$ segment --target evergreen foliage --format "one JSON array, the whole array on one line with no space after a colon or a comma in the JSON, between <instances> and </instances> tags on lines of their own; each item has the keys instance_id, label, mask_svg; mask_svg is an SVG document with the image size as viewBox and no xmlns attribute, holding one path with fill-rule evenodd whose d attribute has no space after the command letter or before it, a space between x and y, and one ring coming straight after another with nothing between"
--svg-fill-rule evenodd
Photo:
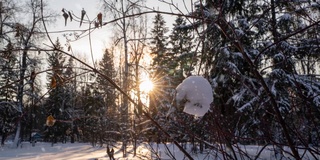
<instances>
[{"instance_id":1,"label":"evergreen foliage","mask_svg":"<svg viewBox=\"0 0 320 160\"><path fill-rule=\"evenodd\" d=\"M99 88L99 92L103 98L105 102L105 107L112 115L112 111L116 111L116 102L118 94L117 94L115 89L104 77L100 76L97 77L97 81ZM111 77L115 82L119 81L116 79L117 76L115 68L114 61L113 53L109 52L108 49L106 49L103 55L102 59L99 63L99 71L103 74L108 77Z\"/></svg>"},{"instance_id":2,"label":"evergreen foliage","mask_svg":"<svg viewBox=\"0 0 320 160\"><path fill-rule=\"evenodd\" d=\"M10 102L14 102L17 94L16 89L16 82L18 79L18 75L16 74L17 66L17 61L15 53L13 52L14 46L11 44L13 43L8 43L1 55L0 58L0 68L1 66L0 75L0 86L4 88L0 90L0 101Z\"/></svg>"},{"instance_id":3,"label":"evergreen foliage","mask_svg":"<svg viewBox=\"0 0 320 160\"><path fill-rule=\"evenodd\" d=\"M268 1L254 0L207 0L195 2L193 12L185 16L177 16L170 34L163 15L158 12L152 22L153 26L150 32L152 39L148 45L152 59L150 72L155 88L150 94L149 114L175 139L182 143L193 142L196 150L197 141L203 149L203 143L215 144L225 144L226 147L209 146L226 155L226 159L237 159L232 146L239 144L250 144L275 145L277 159L284 158L283 146L288 146L294 158L301 159L297 153L299 145L319 156L311 144L317 147L320 137L320 110L319 27L320 3L315 1L288 1L272 0ZM114 86L102 76L88 72L88 68L75 69L74 59L68 58L60 50L64 50L58 39L55 43L52 51L48 53L49 72L47 74L47 83L48 97L38 100L39 88L32 77L38 62L29 55L31 49L44 53L33 35L40 32L40 5L38 0L31 1L34 24L25 25L13 22L15 10L11 2L4 0L1 10L0 50L0 133L3 143L6 136L16 130L14 125L18 124L17 135L20 135L20 120L24 120L23 135L27 134L29 125L33 124L31 116L35 115L36 122L51 114L57 121L54 126L46 131L53 131L56 137L63 136L68 128L72 129L73 134L80 135L79 128L83 129L83 141L90 141L93 145L122 140L125 149L130 136L136 143L139 133L147 135L148 141L170 141L161 135L160 130L143 119L141 97L134 95L140 108L132 112L139 116L131 119L131 105L127 99L116 91ZM118 50L125 53L125 66L120 65L122 77L117 74L113 51L106 49L100 62L95 73L99 72L121 85L126 93L141 94L137 88L139 81L139 61L144 50L133 43L141 43L143 38L147 39L144 33L137 37L134 32L144 32L137 27L135 16L127 14L136 13L141 15L140 2L122 1L118 3L105 3L105 8L114 9L114 17L119 18L116 23L120 31L124 49ZM182 112L182 107L174 103L175 89L182 80L191 74L202 75L210 81L213 89L214 101L209 112L203 117L197 119ZM20 50L21 56L19 64L16 50ZM136 57L129 55L137 50ZM34 100L39 101L39 105L34 105ZM130 62L135 62L135 69Z\"/></svg>"},{"instance_id":4,"label":"evergreen foliage","mask_svg":"<svg viewBox=\"0 0 320 160\"><path fill-rule=\"evenodd\" d=\"M151 30L151 34L152 40L150 41L150 45L151 55L153 60L151 66L151 76L156 82L157 87L158 85L158 90L154 92L150 96L150 111L154 114L156 114L157 110L162 108L166 106L170 103L172 99L169 95L171 91L169 87L171 84L169 79L167 79L167 74L169 70L169 65L168 65L171 61L169 56L168 53L168 38L166 34L170 30L166 27L166 23L162 15L158 13L154 18L153 24L153 28Z\"/></svg>"},{"instance_id":5,"label":"evergreen foliage","mask_svg":"<svg viewBox=\"0 0 320 160\"><path fill-rule=\"evenodd\" d=\"M97 88L98 95L100 95L102 105L103 111L98 120L97 124L98 124L102 127L98 128L100 129L99 133L101 134L99 139L100 143L108 143L114 140L113 138L117 139L118 135L111 134L115 131L119 130L118 126L120 122L119 121L119 109L117 105L117 103L119 96L114 87L103 77L99 75L97 78L97 84L98 90ZM116 71L114 61L113 53L111 52L107 49L105 49L103 56L100 62L99 63L99 71L106 76L112 78L114 82L118 82L120 80L118 80Z\"/></svg>"},{"instance_id":6,"label":"evergreen foliage","mask_svg":"<svg viewBox=\"0 0 320 160\"><path fill-rule=\"evenodd\" d=\"M48 56L47 60L51 71L47 74L47 78L49 82L47 85L49 91L49 95L45 103L47 116L52 115L56 119L61 121L57 121L53 127L53 131L56 137L65 134L65 132L70 126L61 120L69 120L72 118L68 112L68 110L71 106L70 105L71 96L66 84L69 83L66 78L67 78L66 70L70 72L66 66L66 56L62 52L58 51L52 51ZM56 41L56 48L61 50L63 49L58 39ZM46 134L51 134L50 132Z\"/></svg>"},{"instance_id":7,"label":"evergreen foliage","mask_svg":"<svg viewBox=\"0 0 320 160\"><path fill-rule=\"evenodd\" d=\"M171 34L169 35L170 39L169 41L170 49L169 54L168 52L168 57L171 61L167 64L169 69L168 71L167 71L172 80L173 80L172 85L174 88L179 84L181 83L183 79L185 79L187 75L191 75L191 74L194 70L194 64L196 64L197 56L194 50L195 46L193 40L192 30L190 29L185 29L187 25L186 24L186 20L182 17L180 16L176 18Z\"/></svg>"},{"instance_id":8,"label":"evergreen foliage","mask_svg":"<svg viewBox=\"0 0 320 160\"><path fill-rule=\"evenodd\" d=\"M311 120L317 117L319 102L319 78L316 78L315 72L306 68L316 68L316 61L320 57L312 53L318 49L318 45L306 45L306 42L314 43L317 38L308 34L316 31L317 26L308 28L317 18L313 16L307 18L310 11L319 14L313 7L318 4L313 2L299 1L290 2L282 1L274 1L268 2L251 0L253 1L223 1L223 3L216 3L219 1L207 1L203 4L197 4L197 10L193 14L199 16L199 21L193 25L198 26L203 26L204 30L198 37L205 37L202 55L206 60L206 67L214 90L214 101L212 111L204 117L208 125L212 127L216 126L218 132L204 133L218 137L221 131L226 134L223 142L230 145L235 142L250 143L247 139L264 140L259 142L275 144L279 146L284 143L289 144L293 153L297 158L296 149L292 144L304 144L313 143L308 139L298 135L308 134L308 129L298 130L303 124L310 123L315 125L309 130L317 130L318 122ZM305 119L296 123L292 123L293 119ZM308 58L307 63L298 61ZM298 74L307 71L307 74ZM213 117L217 123L212 122ZM310 131L307 137L311 137ZM282 132L276 135L275 132ZM207 21L202 21L203 17Z\"/></svg>"}]
</instances>

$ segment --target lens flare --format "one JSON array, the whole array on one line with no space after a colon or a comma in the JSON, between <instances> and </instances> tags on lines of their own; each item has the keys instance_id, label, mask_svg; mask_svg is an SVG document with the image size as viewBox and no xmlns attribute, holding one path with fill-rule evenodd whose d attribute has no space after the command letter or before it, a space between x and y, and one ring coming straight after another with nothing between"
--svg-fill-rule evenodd
<instances>
[{"instance_id":1,"label":"lens flare","mask_svg":"<svg viewBox=\"0 0 320 160\"><path fill-rule=\"evenodd\" d=\"M153 83L150 79L146 79L144 80L140 83L139 87L142 92L146 92L146 93L150 92L153 88L154 87Z\"/></svg>"}]
</instances>

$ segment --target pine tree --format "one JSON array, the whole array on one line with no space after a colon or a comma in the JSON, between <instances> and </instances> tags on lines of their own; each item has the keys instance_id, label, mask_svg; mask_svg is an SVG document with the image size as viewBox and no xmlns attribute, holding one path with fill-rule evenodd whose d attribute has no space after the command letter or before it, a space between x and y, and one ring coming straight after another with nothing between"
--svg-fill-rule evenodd
<instances>
[{"instance_id":1,"label":"pine tree","mask_svg":"<svg viewBox=\"0 0 320 160\"><path fill-rule=\"evenodd\" d=\"M159 12L154 18L153 25L154 25L152 29L151 30L151 35L152 39L150 43L151 47L151 54L153 57L153 62L152 66L159 66L163 67L165 66L161 66L166 63L166 59L165 58L167 55L167 49L168 39L166 35L169 30L168 29L166 26L166 23L163 17ZM158 74L161 74L161 72L164 72L165 68L160 68L158 69L157 70Z\"/></svg>"},{"instance_id":2,"label":"pine tree","mask_svg":"<svg viewBox=\"0 0 320 160\"><path fill-rule=\"evenodd\" d=\"M228 133L224 138L228 144L236 135L239 142L242 136L257 139L263 139L267 142L271 142L278 146L277 151L285 143L289 146L295 158L300 159L294 143L307 144L307 139L298 135L303 135L309 131L291 128L301 128L302 123L291 123L297 119L304 119L303 124L313 122L312 128L320 124L311 120L305 115L306 111L317 119L317 111L308 106L319 106L319 80L313 75L300 75L300 66L295 61L296 57L303 59L311 56L316 60L318 56L312 53L320 47L316 45L306 45L306 43L317 44L317 38L305 33L317 33L315 27L306 27L314 24L316 17L308 15L309 11L314 10L315 3L302 1L293 2L279 1L264 2L260 1L241 1L237 2L229 0L222 3L215 3L218 1L208 1L204 4L199 4L194 14L207 20L205 21L197 21L194 26L202 26L204 30L200 36L204 39L202 47L202 60L206 59L206 68L214 89L214 109L207 116L208 124L213 127L218 126L209 121L214 117L221 127L216 129ZM304 92L314 96L308 98ZM278 154L280 158L284 155Z\"/></svg>"},{"instance_id":3,"label":"pine tree","mask_svg":"<svg viewBox=\"0 0 320 160\"><path fill-rule=\"evenodd\" d=\"M119 118L120 116L117 105L118 97L119 95L113 85L103 77L99 75L97 78L97 84L98 88L97 91L101 96L103 103L104 113L101 117L99 121L99 123L101 126L101 131L104 137L104 140L108 140L109 143L112 139L112 137L116 137L112 133L113 131L117 131L118 126L120 123ZM114 82L118 82L117 75L114 63L114 59L112 51L111 53L108 49L105 49L102 59L99 63L99 72L106 76L111 78Z\"/></svg>"},{"instance_id":4,"label":"pine tree","mask_svg":"<svg viewBox=\"0 0 320 160\"><path fill-rule=\"evenodd\" d=\"M180 16L178 16L175 21L173 25L172 33L168 36L170 37L169 43L171 47L170 49L170 53L167 54L170 58L170 63L168 63L169 71L168 70L169 75L175 82L172 83L172 86L175 87L182 82L186 75L190 75L194 69L193 65L197 64L196 63L197 56L194 51L194 47L193 39L192 30L187 28L186 21L186 20Z\"/></svg>"},{"instance_id":5,"label":"pine tree","mask_svg":"<svg viewBox=\"0 0 320 160\"><path fill-rule=\"evenodd\" d=\"M10 43L8 43L4 50L0 55L0 90L0 134L2 138L1 139L1 145L4 145L4 143L8 135L14 132L15 126L15 124L19 117L19 112L15 106L14 106L16 102L15 98L17 94L16 90L17 86L16 85L16 81L18 80L18 76L15 71L17 66L17 60L15 54L12 50L14 46Z\"/></svg>"},{"instance_id":6,"label":"pine tree","mask_svg":"<svg viewBox=\"0 0 320 160\"><path fill-rule=\"evenodd\" d=\"M153 22L153 27L151 30L151 36L152 40L150 42L150 49L152 58L152 62L150 66L150 75L153 82L155 86L152 92L149 93L150 102L149 103L149 111L152 116L160 123L166 124L162 121L163 117L158 115L164 115L169 108L170 104L172 100L172 93L173 91L171 85L171 79L169 79L168 74L170 70L169 65L170 67L171 60L168 54L169 52L168 47L168 39L167 34L169 30L166 26L166 23L162 15L159 13L155 15ZM157 136L157 139L152 139L159 143L162 138L159 133L160 131L155 128L151 132L151 134L157 133L159 134L155 135L150 136Z\"/></svg>"},{"instance_id":7,"label":"pine tree","mask_svg":"<svg viewBox=\"0 0 320 160\"><path fill-rule=\"evenodd\" d=\"M194 68L197 64L197 56L194 50L193 34L193 30L189 28L184 17L178 16L175 21L173 25L172 31L170 35L169 44L170 47L168 53L168 59L170 59L166 65L168 67L167 74L167 79L170 79L171 85L166 88L171 89L171 99L174 99L175 91L176 87L186 78L194 72ZM177 110L176 112L172 113L178 121L166 121L164 116L162 121L167 128L170 133L177 136L176 138L182 143L187 141L187 137L193 140L195 140L190 137L184 132L186 128L192 128L193 131L197 130L191 121L193 121L193 117L182 112L184 106L174 106L173 104L172 108L176 108ZM168 111L166 109L162 115L166 115ZM180 122L191 122L187 124Z\"/></svg>"},{"instance_id":8,"label":"pine tree","mask_svg":"<svg viewBox=\"0 0 320 160\"><path fill-rule=\"evenodd\" d=\"M113 85L110 84L104 77L100 76L97 77L97 82L99 86L100 90L99 92L100 92L102 96L105 101L105 106L108 111L116 110L116 106L117 94L115 89ZM102 58L102 59L99 63L99 71L106 76L112 78L114 82L115 82L119 81L115 78L117 77L115 68L114 67L114 63L113 54L108 51L106 48Z\"/></svg>"},{"instance_id":9,"label":"pine tree","mask_svg":"<svg viewBox=\"0 0 320 160\"><path fill-rule=\"evenodd\" d=\"M83 88L82 93L83 91L82 99L84 103L82 107L85 114L86 113L84 120L83 129L84 127L84 134L87 135L84 140L90 141L93 146L95 146L99 141L101 146L105 143L106 143L107 133L106 135L107 126L107 122L108 122L106 118L106 108L104 105L103 98L100 94L94 87L93 85L86 86L88 87Z\"/></svg>"},{"instance_id":10,"label":"pine tree","mask_svg":"<svg viewBox=\"0 0 320 160\"><path fill-rule=\"evenodd\" d=\"M1 66L0 75L0 85L2 89L0 91L0 101L13 102L14 100L14 96L15 98L17 94L16 91L16 81L18 80L18 76L15 71L17 66L17 60L14 52L12 51L13 47L12 43L8 43L6 47L2 53L0 59L1 63L0 68Z\"/></svg>"},{"instance_id":11,"label":"pine tree","mask_svg":"<svg viewBox=\"0 0 320 160\"><path fill-rule=\"evenodd\" d=\"M72 118L66 111L71 106L69 106L71 98L69 93L68 92L66 84L68 83L65 72L66 68L66 56L61 52L57 50L58 51L52 51L47 60L50 68L51 68L51 72L47 73L47 78L49 82L48 85L49 95L45 103L46 105L45 104L47 111L47 116L51 115L56 119L62 120L66 120ZM53 127L51 128L56 136L63 135L69 126L61 121L57 121ZM62 50L61 44L60 43L58 38L55 43L57 49Z\"/></svg>"},{"instance_id":12,"label":"pine tree","mask_svg":"<svg viewBox=\"0 0 320 160\"><path fill-rule=\"evenodd\" d=\"M69 97L65 104L66 106L65 110L73 115L69 116L71 115L67 116L72 119L79 115L74 114L74 113L77 108L76 104L77 90L77 74L75 68L74 60L71 56L70 58L69 56L68 61L65 65L65 67L63 75L64 83L63 85L65 89L66 93L67 96Z\"/></svg>"},{"instance_id":13,"label":"pine tree","mask_svg":"<svg viewBox=\"0 0 320 160\"><path fill-rule=\"evenodd\" d=\"M152 29L151 30L151 35L152 39L150 43L150 47L152 59L151 70L152 70L151 75L152 79L154 79L157 87L157 90L153 91L153 92L150 96L150 104L149 108L152 113L152 114L156 114L158 108L159 109L160 109L165 106L171 102L171 98L170 96L168 97L170 90L166 87L171 85L169 80L167 78L167 74L169 70L167 64L171 62L168 56L168 50L167 46L168 42L168 39L166 35L169 30L166 26L166 23L162 15L158 13L154 18L153 25L154 25Z\"/></svg>"}]
</instances>

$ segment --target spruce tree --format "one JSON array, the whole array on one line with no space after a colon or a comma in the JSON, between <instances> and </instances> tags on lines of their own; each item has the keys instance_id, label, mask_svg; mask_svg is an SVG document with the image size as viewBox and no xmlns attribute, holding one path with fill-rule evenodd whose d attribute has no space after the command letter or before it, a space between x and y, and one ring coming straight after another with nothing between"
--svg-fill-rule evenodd
<instances>
[{"instance_id":1,"label":"spruce tree","mask_svg":"<svg viewBox=\"0 0 320 160\"><path fill-rule=\"evenodd\" d=\"M168 39L167 34L169 30L166 26L166 23L162 15L159 12L154 18L153 23L153 27L151 30L151 36L152 40L150 42L150 49L152 58L152 62L150 68L150 74L155 86L152 92L149 93L150 102L149 103L149 110L152 116L160 123L163 121L163 116L158 115L164 115L166 111L167 111L172 100L172 92L171 81L168 76L169 68L169 63L171 63L170 57L168 55ZM158 133L157 135L151 135L157 137L156 141L158 144L163 137L161 137L157 128L154 128L151 134Z\"/></svg>"},{"instance_id":2,"label":"spruce tree","mask_svg":"<svg viewBox=\"0 0 320 160\"><path fill-rule=\"evenodd\" d=\"M50 53L47 60L49 65L50 71L47 75L48 82L47 87L49 91L49 95L45 103L46 108L47 116L52 115L55 119L64 120L68 120L71 118L67 111L67 109L71 106L67 105L70 104L70 100L71 98L69 93L68 92L66 83L67 84L68 83L65 72L66 70L66 56L61 52L57 50ZM57 121L53 127L51 128L55 135L56 136L64 134L68 127L71 127L65 123L61 121ZM60 43L58 38L55 43L57 49L62 50L61 44Z\"/></svg>"},{"instance_id":3,"label":"spruce tree","mask_svg":"<svg viewBox=\"0 0 320 160\"><path fill-rule=\"evenodd\" d=\"M18 76L15 71L17 67L17 61L15 53L11 50L13 50L13 46L12 43L8 43L4 50L5 51L0 54L0 70L1 75L0 78L0 85L2 89L0 91L0 101L3 102L3 101L8 102L13 102L14 100L14 96L15 98L17 94L16 91L16 81L18 80Z\"/></svg>"},{"instance_id":4,"label":"spruce tree","mask_svg":"<svg viewBox=\"0 0 320 160\"><path fill-rule=\"evenodd\" d=\"M10 43L8 43L4 50L0 55L0 90L0 127L1 143L0 145L4 145L4 143L8 135L14 132L15 128L15 124L19 117L19 111L15 106L16 100L13 98L15 98L17 94L16 90L17 86L16 85L16 81L18 80L18 76L15 71L17 66L17 60L15 54L12 50L13 50L13 45Z\"/></svg>"},{"instance_id":5,"label":"spruce tree","mask_svg":"<svg viewBox=\"0 0 320 160\"><path fill-rule=\"evenodd\" d=\"M314 8L315 2L297 1L293 2L281 1L274 1L266 2L253 0L237 2L230 0L219 3L215 1L207 1L203 4L199 4L193 14L207 21L197 21L194 26L202 26L204 30L200 36L203 40L202 51L203 62L206 58L205 66L214 90L214 101L212 111L204 117L210 126L225 133L223 140L230 147L236 136L238 142L247 143L243 137L251 137L256 140L262 138L265 142L275 144L278 158L282 158L282 144L288 144L295 158L299 159L295 143L307 144L308 140L300 136L307 133L308 129L299 130L303 124L312 123L311 129L320 124L310 119L317 118L317 109L309 106L319 106L319 81L313 71L308 75L299 74L303 69L296 59L311 58L316 61L317 57L313 52L319 48L318 45L309 45L305 43L315 44L318 38L313 36L317 31L317 27L313 27L316 17L310 16L311 10L315 15L320 13ZM309 113L313 118L307 118L305 110ZM213 117L219 125L214 124L211 120ZM296 119L304 119L303 123L296 121ZM220 134L218 131L206 134ZM308 66L316 64L308 62ZM306 95L315 95L308 98Z\"/></svg>"},{"instance_id":6,"label":"spruce tree","mask_svg":"<svg viewBox=\"0 0 320 160\"><path fill-rule=\"evenodd\" d=\"M82 129L83 127L84 134L86 135L84 138L85 141L90 141L92 145L93 146L97 146L95 145L99 142L101 146L105 143L106 143L107 133L106 135L107 126L107 122L108 122L106 118L106 109L103 103L103 98L93 85L88 85L82 89L82 99L83 103L82 107L85 114Z\"/></svg>"},{"instance_id":7,"label":"spruce tree","mask_svg":"<svg viewBox=\"0 0 320 160\"><path fill-rule=\"evenodd\" d=\"M115 89L104 77L100 76L97 77L97 82L99 87L99 91L105 101L105 106L108 111L116 110L116 106L117 94ZM102 59L99 63L99 72L106 76L111 78L116 82L118 81L116 77L117 77L115 68L114 63L113 54L107 49L106 48L102 58Z\"/></svg>"},{"instance_id":8,"label":"spruce tree","mask_svg":"<svg viewBox=\"0 0 320 160\"><path fill-rule=\"evenodd\" d=\"M192 74L194 70L194 68L197 64L197 56L194 49L195 49L194 41L192 33L193 33L192 28L188 28L186 21L182 16L178 16L173 24L173 27L170 35L169 44L168 59L171 59L166 65L168 66L167 77L171 81L171 85L166 88L171 90L170 94L172 99L174 100L175 90L178 85L186 78ZM177 136L176 138L181 142L186 142L187 138L185 137L191 138L183 131L187 128L192 128L192 131L196 129L192 122L193 117L182 112L184 106L176 106L174 105L169 106L178 110L170 116L174 116L177 121L173 120L174 121L168 121L164 120L166 126L170 133ZM162 115L167 115L165 114L169 111L165 109L165 113L162 113ZM186 124L180 122L185 122L187 121L191 123Z\"/></svg>"},{"instance_id":9,"label":"spruce tree","mask_svg":"<svg viewBox=\"0 0 320 160\"><path fill-rule=\"evenodd\" d=\"M115 135L111 133L114 131L117 131L118 126L120 123L120 118L119 109L117 105L118 97L119 95L114 86L110 84L110 82L100 75L98 75L97 80L98 85L97 83L98 88L97 91L101 97L103 104L104 112L101 116L103 117L99 120L99 124L102 125L102 126L104 137L106 140L107 138L109 143ZM110 78L115 82L119 81L117 77L116 69L115 69L113 53L108 50L110 49L105 49L105 51L101 60L99 63L99 72L106 76Z\"/></svg>"},{"instance_id":10,"label":"spruce tree","mask_svg":"<svg viewBox=\"0 0 320 160\"><path fill-rule=\"evenodd\" d=\"M153 66L160 66L165 63L166 63L166 61L164 57L166 56L167 52L168 37L166 35L169 30L168 29L166 26L166 23L163 17L159 12L154 18L153 24L153 28L151 30L151 35L152 39L150 43L151 47L151 54L153 57ZM157 70L160 72L166 68L161 68Z\"/></svg>"},{"instance_id":11,"label":"spruce tree","mask_svg":"<svg viewBox=\"0 0 320 160\"><path fill-rule=\"evenodd\" d=\"M170 51L167 56L172 60L168 64L169 72L168 70L168 75L173 79L172 86L175 87L182 82L182 80L187 77L186 76L191 74L194 69L194 65L196 65L196 62L197 56L194 50L194 44L193 40L192 29L186 29L186 21L183 17L179 16L178 16L175 21L171 34L169 35L170 39L169 41Z\"/></svg>"},{"instance_id":12,"label":"spruce tree","mask_svg":"<svg viewBox=\"0 0 320 160\"><path fill-rule=\"evenodd\" d=\"M168 50L167 46L168 42L167 32L169 31L167 27L166 28L166 23L162 15L158 13L154 18L153 24L153 28L151 30L151 35L152 39L150 43L150 47L152 59L151 70L151 76L154 81L155 81L157 88L150 96L150 107L149 105L150 111L154 114L156 114L158 108L159 109L160 109L165 106L171 102L171 97L167 95L169 95L170 90L168 90L167 86L170 86L170 80L167 79L167 74L169 70L168 65L171 61L168 56Z\"/></svg>"}]
</instances>

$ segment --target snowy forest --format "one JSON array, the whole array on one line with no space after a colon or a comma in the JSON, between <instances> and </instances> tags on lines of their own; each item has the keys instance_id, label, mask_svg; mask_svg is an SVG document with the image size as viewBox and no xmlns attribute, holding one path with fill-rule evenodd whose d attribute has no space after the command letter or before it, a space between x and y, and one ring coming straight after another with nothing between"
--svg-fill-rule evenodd
<instances>
[{"instance_id":1,"label":"snowy forest","mask_svg":"<svg viewBox=\"0 0 320 160\"><path fill-rule=\"evenodd\" d=\"M169 11L148 6L148 0L100 0L94 17L89 17L85 7L81 10L70 10L66 6L57 12L52 9L49 2L44 0L0 0L0 139L3 146L9 138L13 140L12 147L18 147L22 141L34 142L36 132L38 140L53 143L78 142L89 143L93 146L110 146L121 141L123 157L127 156L127 146L131 144L135 147L142 143L175 144L187 159L193 159L186 145L192 145L191 152L196 153L207 153L225 159L257 159L267 149L272 148L275 159L319 159L320 152L320 1L316 0L182 0L178 6L174 0L157 0L163 5L170 7ZM105 35L109 42L101 52L102 58L97 60L92 50L94 33L106 29L112 25L111 35ZM72 43L85 39L92 51L84 56L75 52L77 46ZM197 87L206 90L204 97L212 100L205 107L200 100L190 105L193 96L198 97ZM198 83L191 81L185 85L189 90L182 95L178 93L182 83L193 77L202 77L206 80ZM257 155L249 155L242 146L254 145L261 146ZM209 108L201 115L186 112L187 107ZM49 26L70 27L73 23L77 25L73 29L53 30ZM168 25L168 15L175 20ZM203 86L203 82L209 82L209 87ZM65 23L56 24L57 20Z\"/></svg>"}]
</instances>

